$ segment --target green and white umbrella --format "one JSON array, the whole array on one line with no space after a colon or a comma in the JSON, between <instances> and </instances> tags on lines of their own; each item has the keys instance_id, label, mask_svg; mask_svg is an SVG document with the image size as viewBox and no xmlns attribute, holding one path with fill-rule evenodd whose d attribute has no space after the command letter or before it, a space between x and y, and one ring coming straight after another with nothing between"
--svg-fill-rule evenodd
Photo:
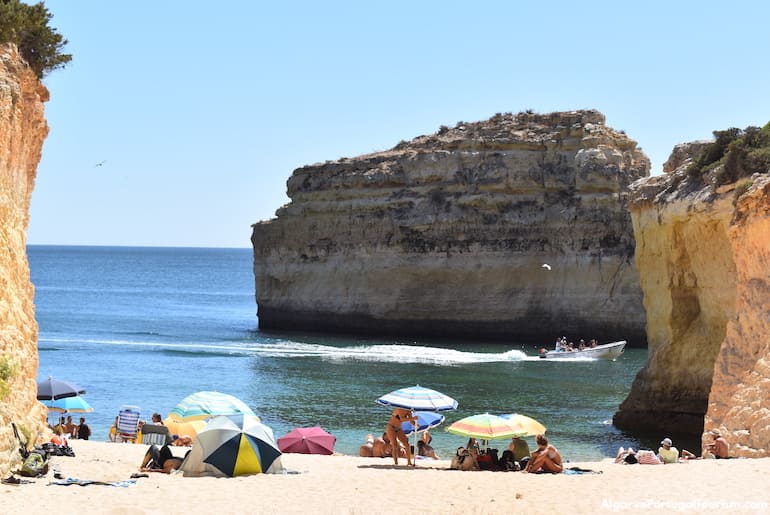
<instances>
[{"instance_id":1,"label":"green and white umbrella","mask_svg":"<svg viewBox=\"0 0 770 515\"><path fill-rule=\"evenodd\" d=\"M175 406L170 413L169 418L178 421L204 420L219 415L249 415L256 416L252 409L239 399L234 396L214 391L201 391L188 396Z\"/></svg>"}]
</instances>

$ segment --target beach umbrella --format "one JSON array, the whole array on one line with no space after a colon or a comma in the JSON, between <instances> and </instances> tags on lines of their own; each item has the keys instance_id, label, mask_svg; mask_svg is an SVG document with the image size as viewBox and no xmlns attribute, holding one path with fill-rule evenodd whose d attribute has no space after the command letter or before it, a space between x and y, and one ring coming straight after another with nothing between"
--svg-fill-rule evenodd
<instances>
[{"instance_id":1,"label":"beach umbrella","mask_svg":"<svg viewBox=\"0 0 770 515\"><path fill-rule=\"evenodd\" d=\"M233 416L217 416L211 419L197 435L192 449L180 467L185 475L213 475L230 477L274 471L280 467L280 451L277 446L271 429L260 422L257 417L249 415L237 415Z\"/></svg>"},{"instance_id":2,"label":"beach umbrella","mask_svg":"<svg viewBox=\"0 0 770 515\"><path fill-rule=\"evenodd\" d=\"M252 409L247 406L244 402L234 396L214 391L201 391L188 396L173 408L169 416L173 420L180 421L203 420L220 415L236 415L243 414L256 416Z\"/></svg>"},{"instance_id":3,"label":"beach umbrella","mask_svg":"<svg viewBox=\"0 0 770 515\"><path fill-rule=\"evenodd\" d=\"M450 397L444 394L434 390L416 385L417 386L403 388L384 395L376 400L377 403L388 406L414 410L429 411L446 411L456 409L458 405L457 401Z\"/></svg>"},{"instance_id":4,"label":"beach umbrella","mask_svg":"<svg viewBox=\"0 0 770 515\"><path fill-rule=\"evenodd\" d=\"M534 436L539 434L543 434L546 432L546 428L543 424L532 418L527 416L515 413L510 414L504 414L499 416L505 419L515 427L519 429L520 433L515 436Z\"/></svg>"},{"instance_id":5,"label":"beach umbrella","mask_svg":"<svg viewBox=\"0 0 770 515\"><path fill-rule=\"evenodd\" d=\"M194 439L199 431L203 429L206 425L206 420L198 420L182 421L176 420L170 417L168 417L162 421L164 425L169 428L169 432L173 435L179 435L177 436L186 435Z\"/></svg>"},{"instance_id":6,"label":"beach umbrella","mask_svg":"<svg viewBox=\"0 0 770 515\"><path fill-rule=\"evenodd\" d=\"M280 451L286 453L314 454L329 455L333 454L336 441L336 437L325 431L319 426L305 428L296 428L278 439L278 446Z\"/></svg>"},{"instance_id":7,"label":"beach umbrella","mask_svg":"<svg viewBox=\"0 0 770 515\"><path fill-rule=\"evenodd\" d=\"M37 383L38 389L37 396L37 400L54 400L81 395L86 393L86 391L73 383L48 377L48 378Z\"/></svg>"},{"instance_id":8,"label":"beach umbrella","mask_svg":"<svg viewBox=\"0 0 770 515\"><path fill-rule=\"evenodd\" d=\"M410 422L402 422L402 428L407 436L416 431L418 432L433 428L444 422L445 416L438 413L423 411L417 411L413 413L418 419L418 424L416 430L414 424Z\"/></svg>"},{"instance_id":9,"label":"beach umbrella","mask_svg":"<svg viewBox=\"0 0 770 515\"><path fill-rule=\"evenodd\" d=\"M48 402L47 407L49 412L57 412L62 413L66 412L73 413L89 413L95 411L84 398L79 396L74 397L68 397L62 398Z\"/></svg>"},{"instance_id":10,"label":"beach umbrella","mask_svg":"<svg viewBox=\"0 0 770 515\"><path fill-rule=\"evenodd\" d=\"M446 431L456 435L475 438L483 440L504 439L522 435L519 428L500 416L485 413L466 417L451 424Z\"/></svg>"}]
</instances>

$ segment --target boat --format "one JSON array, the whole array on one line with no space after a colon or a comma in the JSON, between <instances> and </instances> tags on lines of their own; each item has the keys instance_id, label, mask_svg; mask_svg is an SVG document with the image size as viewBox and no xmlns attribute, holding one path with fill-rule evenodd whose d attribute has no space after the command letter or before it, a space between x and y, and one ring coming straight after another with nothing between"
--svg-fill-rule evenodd
<instances>
[{"instance_id":1,"label":"boat","mask_svg":"<svg viewBox=\"0 0 770 515\"><path fill-rule=\"evenodd\" d=\"M545 359L573 360L576 359L601 359L616 360L624 351L625 346L627 342L624 340L595 346L596 347L588 347L583 350L568 351L564 350L553 350L547 351L544 349L540 349L539 357Z\"/></svg>"}]
</instances>

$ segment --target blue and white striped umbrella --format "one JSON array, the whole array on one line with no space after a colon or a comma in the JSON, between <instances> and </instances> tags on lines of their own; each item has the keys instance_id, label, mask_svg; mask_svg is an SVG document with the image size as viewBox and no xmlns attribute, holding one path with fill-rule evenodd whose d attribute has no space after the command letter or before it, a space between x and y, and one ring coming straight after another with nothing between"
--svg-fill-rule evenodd
<instances>
[{"instance_id":1,"label":"blue and white striped umbrella","mask_svg":"<svg viewBox=\"0 0 770 515\"><path fill-rule=\"evenodd\" d=\"M179 421L203 420L220 415L249 415L256 416L252 409L247 406L244 402L234 396L214 391L201 391L184 398L170 413L169 417L174 420Z\"/></svg>"},{"instance_id":2,"label":"blue and white striped umbrella","mask_svg":"<svg viewBox=\"0 0 770 515\"><path fill-rule=\"evenodd\" d=\"M403 388L387 394L377 399L376 402L383 405L414 410L429 411L445 411L457 409L458 404L456 400L444 394L434 390L416 385L417 386Z\"/></svg>"}]
</instances>

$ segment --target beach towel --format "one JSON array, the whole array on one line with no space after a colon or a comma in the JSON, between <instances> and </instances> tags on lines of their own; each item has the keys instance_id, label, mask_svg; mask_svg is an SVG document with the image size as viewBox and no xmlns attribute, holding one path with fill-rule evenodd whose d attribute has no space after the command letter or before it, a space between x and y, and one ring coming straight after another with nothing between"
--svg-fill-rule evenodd
<instances>
[{"instance_id":1,"label":"beach towel","mask_svg":"<svg viewBox=\"0 0 770 515\"><path fill-rule=\"evenodd\" d=\"M563 473L569 475L592 474L602 474L604 471L598 471L590 469L581 468L576 466L564 469Z\"/></svg>"},{"instance_id":2,"label":"beach towel","mask_svg":"<svg viewBox=\"0 0 770 515\"><path fill-rule=\"evenodd\" d=\"M136 480L112 481L109 482L92 480L84 480L76 478L66 478L68 479L47 483L50 485L60 485L64 486L75 485L83 486L96 485L112 486L117 487L127 487L136 485Z\"/></svg>"}]
</instances>

